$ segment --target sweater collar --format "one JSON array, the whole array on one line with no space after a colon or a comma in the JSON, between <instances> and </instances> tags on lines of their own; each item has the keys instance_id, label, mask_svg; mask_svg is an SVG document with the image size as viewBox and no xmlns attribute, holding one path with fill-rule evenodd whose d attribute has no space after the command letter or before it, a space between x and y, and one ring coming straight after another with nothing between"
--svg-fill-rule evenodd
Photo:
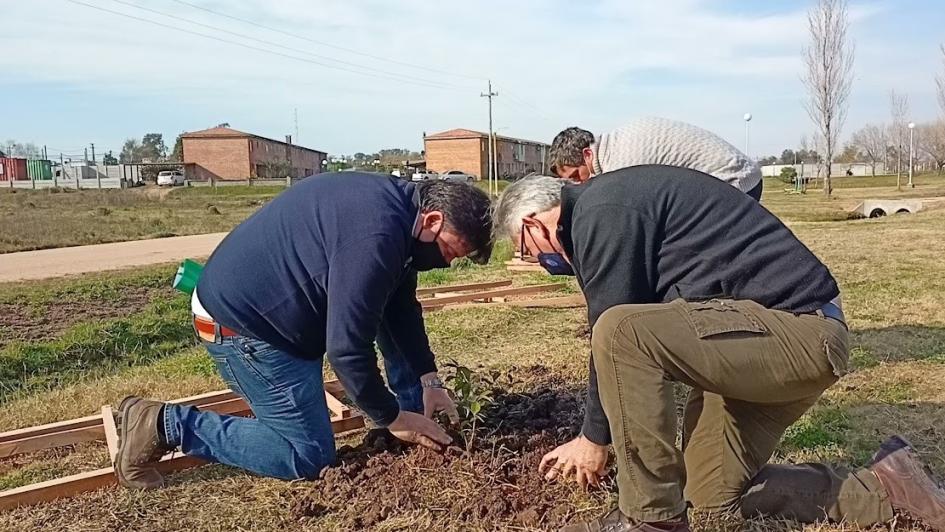
<instances>
[{"instance_id":1,"label":"sweater collar","mask_svg":"<svg viewBox=\"0 0 945 532\"><path fill-rule=\"evenodd\" d=\"M561 205L560 214L557 227L557 237L568 257L573 257L572 223L574 208L581 194L584 190L584 185L575 185L562 186L561 199Z\"/></svg>"}]
</instances>

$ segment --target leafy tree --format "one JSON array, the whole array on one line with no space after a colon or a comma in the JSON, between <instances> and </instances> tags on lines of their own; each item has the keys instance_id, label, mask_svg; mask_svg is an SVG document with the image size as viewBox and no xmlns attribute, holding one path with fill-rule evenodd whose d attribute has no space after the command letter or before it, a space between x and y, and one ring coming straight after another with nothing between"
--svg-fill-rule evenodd
<instances>
[{"instance_id":1,"label":"leafy tree","mask_svg":"<svg viewBox=\"0 0 945 532\"><path fill-rule=\"evenodd\" d=\"M141 142L142 150L141 154L143 158L148 159L152 162L159 162L166 159L167 152L167 148L163 140L163 135L159 133L150 133L145 134Z\"/></svg>"},{"instance_id":2,"label":"leafy tree","mask_svg":"<svg viewBox=\"0 0 945 532\"><path fill-rule=\"evenodd\" d=\"M183 162L183 149L182 136L178 135L175 142L170 158L170 160L179 162Z\"/></svg>"},{"instance_id":3,"label":"leafy tree","mask_svg":"<svg viewBox=\"0 0 945 532\"><path fill-rule=\"evenodd\" d=\"M834 158L834 162L844 164L849 164L854 163L861 159L861 156L857 147L851 143L844 146L844 147L842 152Z\"/></svg>"},{"instance_id":4,"label":"leafy tree","mask_svg":"<svg viewBox=\"0 0 945 532\"><path fill-rule=\"evenodd\" d=\"M779 159L779 164L785 165L790 164L795 164L797 155L794 150L790 149L785 149L782 153Z\"/></svg>"},{"instance_id":5,"label":"leafy tree","mask_svg":"<svg viewBox=\"0 0 945 532\"><path fill-rule=\"evenodd\" d=\"M103 164L107 166L111 166L119 164L119 160L113 156L112 152L110 151L103 155Z\"/></svg>"},{"instance_id":6,"label":"leafy tree","mask_svg":"<svg viewBox=\"0 0 945 532\"><path fill-rule=\"evenodd\" d=\"M119 156L119 160L123 164L137 163L142 161L142 146L140 141L135 138L129 138L124 142L122 150Z\"/></svg>"},{"instance_id":7,"label":"leafy tree","mask_svg":"<svg viewBox=\"0 0 945 532\"><path fill-rule=\"evenodd\" d=\"M792 184L796 178L798 174L796 170L793 166L788 166L781 169L779 179L785 183Z\"/></svg>"},{"instance_id":8,"label":"leafy tree","mask_svg":"<svg viewBox=\"0 0 945 532\"><path fill-rule=\"evenodd\" d=\"M758 160L758 164L761 166L773 165L778 164L778 159L774 156L768 156Z\"/></svg>"},{"instance_id":9,"label":"leafy tree","mask_svg":"<svg viewBox=\"0 0 945 532\"><path fill-rule=\"evenodd\" d=\"M5 154L9 157L27 158L34 159L38 158L42 156L42 150L36 145L30 142L22 143L17 142L11 139L6 142L3 146L0 146Z\"/></svg>"}]
</instances>

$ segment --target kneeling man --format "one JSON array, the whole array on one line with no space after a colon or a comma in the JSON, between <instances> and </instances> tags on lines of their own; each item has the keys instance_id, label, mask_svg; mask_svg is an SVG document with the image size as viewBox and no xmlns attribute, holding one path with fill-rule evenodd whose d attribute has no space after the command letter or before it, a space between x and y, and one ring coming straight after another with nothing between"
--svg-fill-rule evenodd
<instances>
[{"instance_id":1,"label":"kneeling man","mask_svg":"<svg viewBox=\"0 0 945 532\"><path fill-rule=\"evenodd\" d=\"M905 511L945 531L945 494L927 475L910 445L898 436L886 441L870 467L850 472L819 464L767 465L783 433L847 370L849 341L836 282L826 267L777 218L744 193L706 174L678 167L650 165L628 168L599 176L582 185L565 185L563 180L538 175L508 186L495 209L494 222L501 236L510 237L554 274L574 273L587 299L592 335L592 359L585 422L580 437L548 454L541 464L551 479L560 474L593 484L606 466L607 443L614 442L620 507L594 522L578 525L571 530L688 530L687 503L712 511L737 511L746 516L769 515L812 521L825 518L867 526L892 519L895 511ZM677 426L674 381L692 387L684 413L682 450L676 447Z\"/></svg>"}]
</instances>

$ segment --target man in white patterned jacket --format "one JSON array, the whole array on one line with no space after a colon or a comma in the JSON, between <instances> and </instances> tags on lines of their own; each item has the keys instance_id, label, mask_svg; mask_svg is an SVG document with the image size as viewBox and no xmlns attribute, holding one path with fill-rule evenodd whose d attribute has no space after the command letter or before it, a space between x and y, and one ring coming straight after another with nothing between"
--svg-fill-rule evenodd
<instances>
[{"instance_id":1,"label":"man in white patterned jacket","mask_svg":"<svg viewBox=\"0 0 945 532\"><path fill-rule=\"evenodd\" d=\"M575 127L567 128L555 137L550 151L551 169L558 177L583 182L599 174L638 165L654 164L686 168L702 172L732 185L759 201L762 190L761 171L756 162L714 133L687 123L656 117L635 119L623 127L596 137L591 132Z\"/></svg>"}]
</instances>

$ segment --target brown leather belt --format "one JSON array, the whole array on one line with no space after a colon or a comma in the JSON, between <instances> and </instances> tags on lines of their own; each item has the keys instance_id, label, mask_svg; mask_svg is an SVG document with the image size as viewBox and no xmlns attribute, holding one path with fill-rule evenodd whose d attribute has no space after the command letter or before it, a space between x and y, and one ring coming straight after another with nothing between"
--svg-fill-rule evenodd
<instances>
[{"instance_id":1,"label":"brown leather belt","mask_svg":"<svg viewBox=\"0 0 945 532\"><path fill-rule=\"evenodd\" d=\"M193 327L198 337L205 341L209 342L218 343L220 339L226 337L239 336L239 333L216 323L213 320L194 315L193 320Z\"/></svg>"}]
</instances>

